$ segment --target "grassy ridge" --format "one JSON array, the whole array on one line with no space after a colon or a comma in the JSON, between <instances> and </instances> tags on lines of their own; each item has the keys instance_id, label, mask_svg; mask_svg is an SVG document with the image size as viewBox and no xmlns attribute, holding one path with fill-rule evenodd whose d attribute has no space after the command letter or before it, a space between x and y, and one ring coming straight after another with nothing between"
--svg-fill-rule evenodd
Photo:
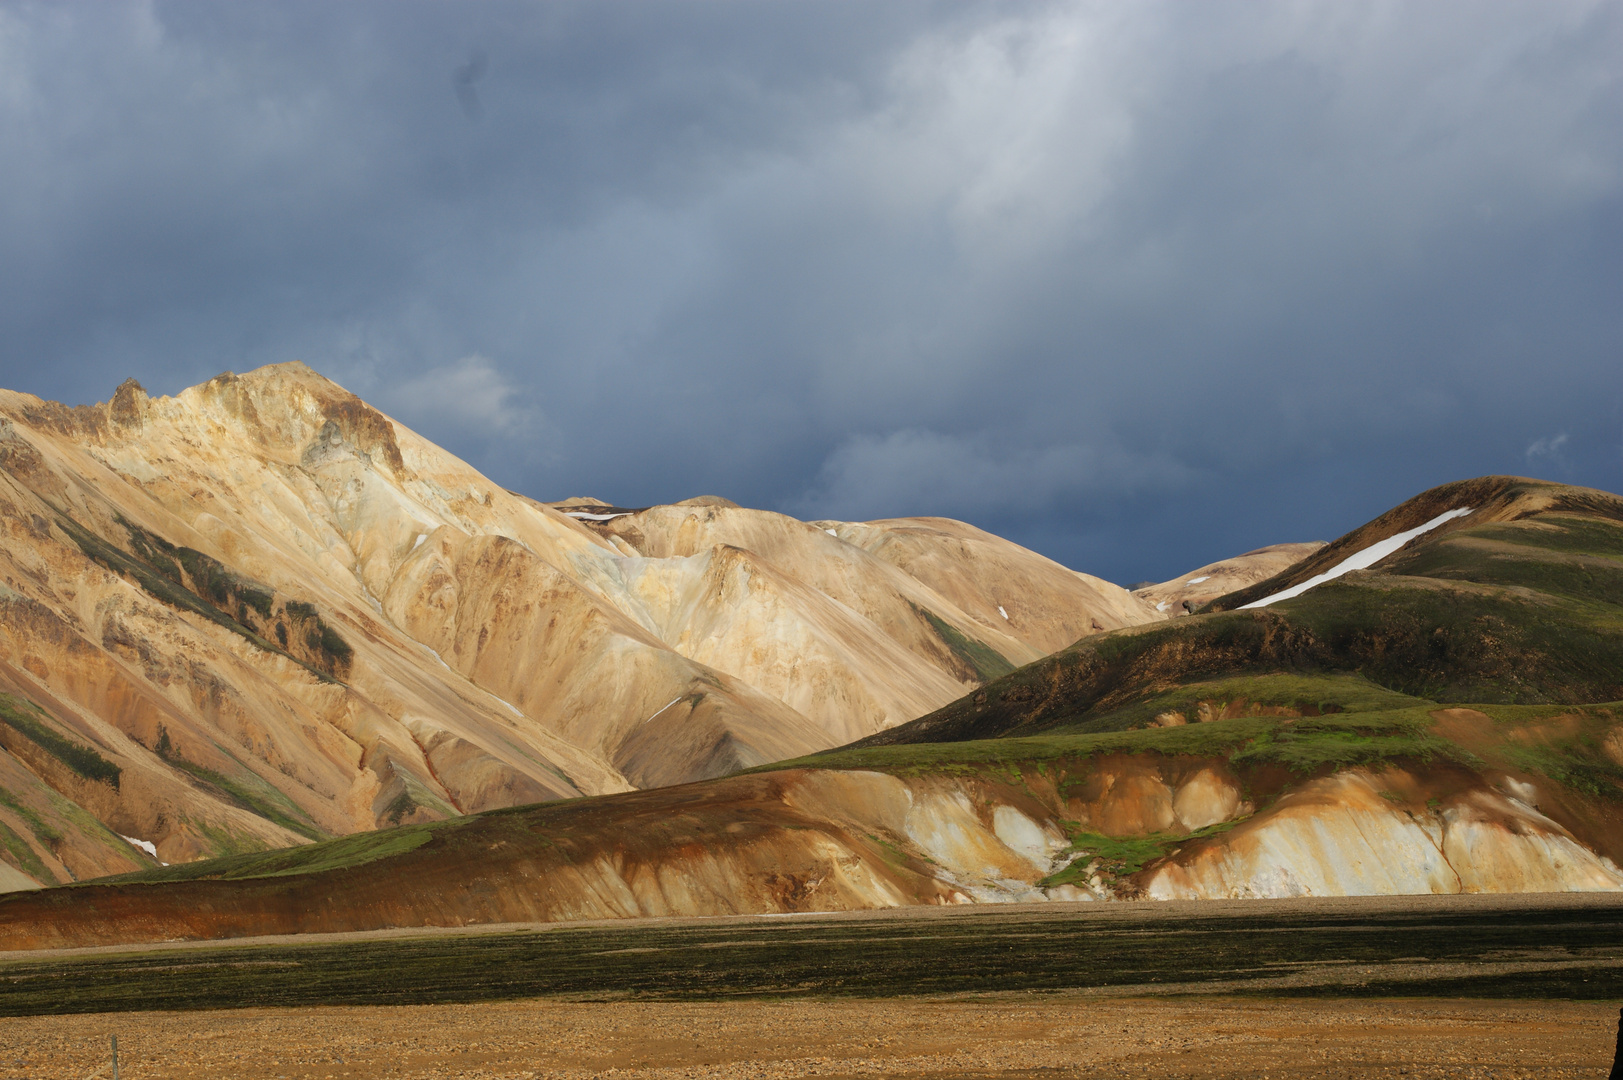
<instances>
[{"instance_id":1,"label":"grassy ridge","mask_svg":"<svg viewBox=\"0 0 1623 1080\"><path fill-rule=\"evenodd\" d=\"M1510 478L1489 478L1436 488L1336 542L1343 557L1423 512L1422 521L1444 506L1492 504L1515 520L1491 521L1423 536L1373 569L1355 572L1263 609L1242 611L1238 605L1318 566L1302 564L1273 580L1218 599L1196 616L1088 637L909 724L870 737L856 745L972 740L1062 731L1099 732L1146 726L1159 712L1178 709L1181 686L1255 677L1362 680L1368 690L1426 702L1576 706L1623 699L1623 500L1601 493Z\"/></svg>"},{"instance_id":2,"label":"grassy ridge","mask_svg":"<svg viewBox=\"0 0 1623 1080\"><path fill-rule=\"evenodd\" d=\"M1430 734L1431 718L1427 710L1413 709L1295 720L1276 717L1238 717L1176 727L855 748L831 751L749 770L757 773L790 767L881 770L904 775L962 772L973 766L1033 763L1120 753L1221 758L1240 764L1280 764L1299 774L1400 760L1428 761L1441 757L1472 766L1482 764L1474 755L1449 740Z\"/></svg>"},{"instance_id":3,"label":"grassy ridge","mask_svg":"<svg viewBox=\"0 0 1623 1080\"><path fill-rule=\"evenodd\" d=\"M847 747L753 769L757 772L789 767L870 768L914 774L976 765L1033 762L1116 753L1142 753L1231 759L1240 762L1284 764L1298 773L1405 758L1429 760L1440 755L1469 764L1475 761L1466 751L1431 733L1433 702L1386 690L1357 675L1336 673L1327 675L1271 674L1222 679L1176 687L1113 709L1099 710L1088 725L1058 726L1041 734L974 740ZM1169 727L1144 727L1157 716L1174 713L1190 720L1212 703L1242 715Z\"/></svg>"},{"instance_id":4,"label":"grassy ridge","mask_svg":"<svg viewBox=\"0 0 1623 1080\"><path fill-rule=\"evenodd\" d=\"M410 825L372 832L360 833L312 844L156 868L94 880L95 885L130 883L156 883L207 879L230 880L301 875L358 867L377 860L407 853L429 842L437 830L457 827L466 820L451 819L443 822Z\"/></svg>"}]
</instances>

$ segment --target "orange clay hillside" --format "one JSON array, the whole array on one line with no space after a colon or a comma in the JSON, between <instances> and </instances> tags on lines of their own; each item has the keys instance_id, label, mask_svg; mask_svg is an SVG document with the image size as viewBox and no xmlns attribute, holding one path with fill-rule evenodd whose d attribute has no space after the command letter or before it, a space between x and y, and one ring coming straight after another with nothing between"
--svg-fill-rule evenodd
<instances>
[{"instance_id":1,"label":"orange clay hillside","mask_svg":"<svg viewBox=\"0 0 1623 1080\"><path fill-rule=\"evenodd\" d=\"M621 916L827 910L934 903L1623 889L1623 500L1601 493L1512 478L1490 478L1437 488L1323 550L1331 555L1262 583L1193 617L1099 634L993 681L934 713L847 747L691 785L505 810L273 852L150 870L123 878L0 899L0 947Z\"/></svg>"},{"instance_id":2,"label":"orange clay hillside","mask_svg":"<svg viewBox=\"0 0 1623 1080\"><path fill-rule=\"evenodd\" d=\"M0 890L49 885L217 855L241 854L496 808L691 781L834 746L908 720L1085 634L1161 618L1129 592L957 523L932 522L911 538L928 574L794 518L703 499L624 514L593 513L593 499L560 509L511 493L301 364L219 377L172 397L152 398L130 381L103 405L72 408L0 390Z\"/></svg>"}]
</instances>

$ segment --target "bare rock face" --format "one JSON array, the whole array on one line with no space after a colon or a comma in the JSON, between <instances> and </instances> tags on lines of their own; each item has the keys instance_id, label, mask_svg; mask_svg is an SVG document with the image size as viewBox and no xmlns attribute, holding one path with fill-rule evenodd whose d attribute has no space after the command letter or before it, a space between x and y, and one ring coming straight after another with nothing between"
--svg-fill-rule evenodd
<instances>
[{"instance_id":1,"label":"bare rock face","mask_svg":"<svg viewBox=\"0 0 1623 1080\"><path fill-rule=\"evenodd\" d=\"M1438 893L1623 891L1623 874L1614 862L1581 843L1566 827L1518 799L1484 788L1465 792L1439 804L1410 806L1400 793L1417 786L1417 777L1394 770L1378 777L1360 769L1323 778L1287 795L1276 807L1187 858L1170 860L1146 876L1143 894L1154 899L1241 898Z\"/></svg>"},{"instance_id":2,"label":"bare rock face","mask_svg":"<svg viewBox=\"0 0 1623 1080\"><path fill-rule=\"evenodd\" d=\"M1037 556L1007 540L961 522L940 518L910 518L858 523L819 523L843 540L900 569L949 599L980 622L1030 643L1044 656L1091 634L1151 622L1166 616L1149 603L1113 584Z\"/></svg>"},{"instance_id":3,"label":"bare rock face","mask_svg":"<svg viewBox=\"0 0 1623 1080\"><path fill-rule=\"evenodd\" d=\"M512 494L301 364L217 377L172 397L152 398L132 379L106 405L72 408L0 390L0 892L501 807L696 780L837 745L911 719L1083 634L1158 617L1125 592L954 521L815 526L708 497L628 513L584 497L558 508Z\"/></svg>"}]
</instances>

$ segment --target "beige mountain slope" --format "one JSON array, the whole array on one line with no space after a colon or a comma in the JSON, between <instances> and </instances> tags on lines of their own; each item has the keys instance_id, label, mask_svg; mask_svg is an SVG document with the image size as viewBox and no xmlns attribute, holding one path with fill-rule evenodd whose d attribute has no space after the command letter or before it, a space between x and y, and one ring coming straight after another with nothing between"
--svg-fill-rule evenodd
<instances>
[{"instance_id":1,"label":"beige mountain slope","mask_svg":"<svg viewBox=\"0 0 1623 1080\"><path fill-rule=\"evenodd\" d=\"M737 675L790 704L843 742L918 714L922 702L1003 674L1087 633L1155 620L1156 614L1121 588L1083 576L963 523L901 521L864 525L805 522L708 498L592 521L591 526L637 557L617 564L619 587L642 600L646 624L681 653ZM875 534L907 537L916 556L909 566L868 549ZM1000 617L990 595L1001 590L1022 615L1019 629ZM996 584L1000 572L1010 575L1007 587ZM960 581L950 571L956 560Z\"/></svg>"},{"instance_id":2,"label":"beige mountain slope","mask_svg":"<svg viewBox=\"0 0 1623 1080\"><path fill-rule=\"evenodd\" d=\"M1188 614L1219 597L1272 577L1298 562L1311 556L1327 545L1324 541L1273 545L1204 566L1166 582L1134 590L1132 595L1169 617Z\"/></svg>"},{"instance_id":3,"label":"beige mountain slope","mask_svg":"<svg viewBox=\"0 0 1623 1080\"><path fill-rule=\"evenodd\" d=\"M895 566L946 597L987 626L1000 627L1036 647L1044 655L1064 647L1089 634L1155 620L1144 601L1103 580L1070 569L966 523L944 518L885 519L866 523L820 522L813 524L833 530L838 537Z\"/></svg>"},{"instance_id":4,"label":"beige mountain slope","mask_svg":"<svg viewBox=\"0 0 1623 1080\"><path fill-rule=\"evenodd\" d=\"M1102 582L1055 597L1025 595L1071 573L1031 553L975 533L998 556L965 569L975 588L944 592L950 553L916 571L802 522L709 499L617 516L593 500L595 522L510 493L301 364L219 377L170 398L153 399L129 382L106 405L72 408L0 391L0 859L0 888L65 881L153 864L136 840L170 863L516 804L687 781L833 746L935 709L998 672L1042 655L1073 626L1113 628L1157 618L1150 608ZM991 621L982 596L998 598L1012 619ZM969 527L930 521L942 535Z\"/></svg>"}]
</instances>

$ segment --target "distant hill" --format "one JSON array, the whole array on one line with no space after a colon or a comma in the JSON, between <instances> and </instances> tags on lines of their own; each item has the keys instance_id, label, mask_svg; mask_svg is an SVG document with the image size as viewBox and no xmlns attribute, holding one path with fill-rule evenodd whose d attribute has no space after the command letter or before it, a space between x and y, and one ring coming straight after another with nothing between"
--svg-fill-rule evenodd
<instances>
[{"instance_id":1,"label":"distant hill","mask_svg":"<svg viewBox=\"0 0 1623 1080\"><path fill-rule=\"evenodd\" d=\"M1157 611L1172 617L1181 617L1203 607L1215 599L1271 578L1303 561L1326 545L1322 541L1273 545L1203 566L1166 582L1137 587L1132 590L1134 595L1155 607Z\"/></svg>"}]
</instances>

